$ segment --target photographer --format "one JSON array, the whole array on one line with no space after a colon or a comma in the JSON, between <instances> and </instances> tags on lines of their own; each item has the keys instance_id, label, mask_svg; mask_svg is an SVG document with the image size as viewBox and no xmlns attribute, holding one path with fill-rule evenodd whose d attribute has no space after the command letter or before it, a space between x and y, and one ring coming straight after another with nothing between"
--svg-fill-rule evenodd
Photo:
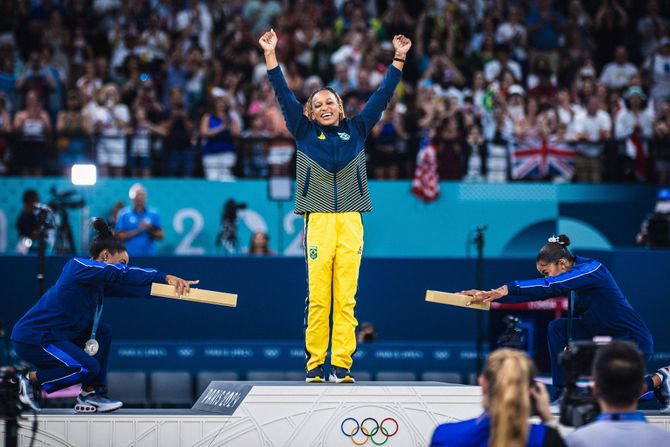
<instances>
[{"instance_id":1,"label":"photographer","mask_svg":"<svg viewBox=\"0 0 670 447\"><path fill-rule=\"evenodd\" d=\"M147 197L147 193L145 188L141 184L137 183L132 185L129 191L129 196L133 203L132 207L127 207L120 210L118 216L116 224L117 237L125 244L129 254L135 256L152 256L156 254L155 240L163 240L163 231L160 222L160 218L156 209L146 207Z\"/></svg>"},{"instance_id":2,"label":"photographer","mask_svg":"<svg viewBox=\"0 0 670 447\"><path fill-rule=\"evenodd\" d=\"M594 381L593 394L600 404L602 412L594 422L576 430L565 438L569 447L587 446L592 447L628 447L632 445L647 446L655 446L670 445L670 433L648 424L642 413L636 411L639 396L646 388L644 373L645 366L642 354L632 343L624 341L614 341L597 351L592 371Z\"/></svg>"},{"instance_id":3,"label":"photographer","mask_svg":"<svg viewBox=\"0 0 670 447\"><path fill-rule=\"evenodd\" d=\"M435 429L431 443L431 447L449 446L454 447L472 446L515 447L531 446L536 447L565 446L556 428L547 425L529 424L533 406L545 424L551 424L553 419L549 406L547 391L543 384L534 381L536 373L535 366L525 352L506 348L495 351L488 357L484 370L478 380L482 390L484 413L477 418L459 422L442 424Z\"/></svg>"},{"instance_id":4,"label":"photographer","mask_svg":"<svg viewBox=\"0 0 670 447\"><path fill-rule=\"evenodd\" d=\"M36 190L32 189L28 189L24 191L22 198L23 206L20 214L17 220L16 225L19 237L19 243L16 250L25 255L31 247L37 248L35 242L39 237L39 221L34 209L34 206L39 203L39 196Z\"/></svg>"}]
</instances>

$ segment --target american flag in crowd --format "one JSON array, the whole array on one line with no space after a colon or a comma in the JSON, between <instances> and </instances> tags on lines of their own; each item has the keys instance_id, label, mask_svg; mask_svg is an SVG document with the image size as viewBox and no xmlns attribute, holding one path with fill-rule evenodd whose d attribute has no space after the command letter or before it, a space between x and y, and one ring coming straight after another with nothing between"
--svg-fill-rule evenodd
<instances>
[{"instance_id":1,"label":"american flag in crowd","mask_svg":"<svg viewBox=\"0 0 670 447\"><path fill-rule=\"evenodd\" d=\"M428 138L424 137L421 142L417 157L417 163L414 176L412 183L412 193L419 198L427 202L430 202L438 198L440 190L439 183L439 177L437 171L437 153L435 148Z\"/></svg>"},{"instance_id":2,"label":"american flag in crowd","mask_svg":"<svg viewBox=\"0 0 670 447\"><path fill-rule=\"evenodd\" d=\"M626 155L634 161L633 170L636 177L640 180L646 179L647 167L647 155L648 149L647 144L643 139L639 130L637 130L625 140Z\"/></svg>"},{"instance_id":3,"label":"american flag in crowd","mask_svg":"<svg viewBox=\"0 0 670 447\"><path fill-rule=\"evenodd\" d=\"M574 149L557 136L551 136L543 138L521 138L516 140L511 149L512 179L543 179L560 177L566 180L570 180L574 172Z\"/></svg>"}]
</instances>

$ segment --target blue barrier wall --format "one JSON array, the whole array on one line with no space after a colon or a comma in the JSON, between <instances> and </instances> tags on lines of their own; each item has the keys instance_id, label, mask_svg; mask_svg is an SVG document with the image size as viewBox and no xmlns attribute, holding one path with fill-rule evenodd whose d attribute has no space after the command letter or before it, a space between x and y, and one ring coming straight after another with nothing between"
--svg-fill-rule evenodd
<instances>
[{"instance_id":1,"label":"blue barrier wall","mask_svg":"<svg viewBox=\"0 0 670 447\"><path fill-rule=\"evenodd\" d=\"M302 340L305 288L305 273L303 261L297 258L191 257L157 257L131 260L133 265L150 266L188 278L201 278L201 287L239 293L238 307L234 309L161 299L137 299L123 298L107 300L103 319L113 325L116 340L139 340L152 346L180 341L196 343L202 348L207 340L246 341ZM357 314L359 321L372 321L376 327L381 341L464 343L471 348L475 337L475 311L424 302L425 289L458 290L474 286L475 260L456 258L447 259L364 258L361 269ZM670 293L664 285L670 260L670 251L617 250L581 252L601 260L612 272L626 295L654 334L657 354L655 363L670 363L670 338L667 334L667 319L670 314ZM0 256L0 269L4 292L0 296L0 318L8 329L36 301L36 257ZM537 277L533 259L486 259L485 264L485 287L494 287L512 279ZM49 257L47 261L47 284L53 283L67 258ZM295 365L285 365L284 370L300 369Z\"/></svg>"},{"instance_id":2,"label":"blue barrier wall","mask_svg":"<svg viewBox=\"0 0 670 447\"><path fill-rule=\"evenodd\" d=\"M475 253L470 241L476 226L488 224L486 251L487 257L533 257L545 239L553 233L566 232L573 238L574 247L596 249L632 246L642 218L653 208L656 188L648 185L586 185L523 183L509 184L478 184L442 182L440 199L427 205L410 195L410 183L405 181L375 181L370 184L374 210L365 215L365 255L371 257L468 257ZM238 232L241 251L247 248L252 230L269 232L273 251L297 257L302 254L302 217L293 214L293 202L273 202L269 200L266 181L209 182L202 180L177 180L155 179L144 181L149 195L149 204L160 211L166 239L158 244L160 254L195 255L222 253L214 242L219 232L222 207L225 201L232 198L249 206L239 214ZM54 186L60 191L73 188L67 179L11 179L0 179L0 253L14 253L17 240L15 222L21 208L21 195L26 188L37 188L43 201L49 201L49 188ZM128 203L128 190L134 180L103 179L97 185L76 189L89 205L88 216L108 216L112 206L118 199ZM81 249L81 210L71 211L77 245Z\"/></svg>"}]
</instances>

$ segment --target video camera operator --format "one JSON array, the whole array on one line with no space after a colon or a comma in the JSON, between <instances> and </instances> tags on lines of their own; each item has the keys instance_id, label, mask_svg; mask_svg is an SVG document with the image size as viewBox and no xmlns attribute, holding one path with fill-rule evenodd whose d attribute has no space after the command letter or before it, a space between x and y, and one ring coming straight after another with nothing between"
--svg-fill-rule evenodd
<instances>
[{"instance_id":1,"label":"video camera operator","mask_svg":"<svg viewBox=\"0 0 670 447\"><path fill-rule=\"evenodd\" d=\"M22 198L23 205L22 210L17 219L16 225L19 237L19 242L17 246L17 252L24 254L36 247L35 241L39 239L39 226L38 217L34 211L34 206L39 203L39 196L36 190L32 189L28 189L24 191Z\"/></svg>"},{"instance_id":2,"label":"video camera operator","mask_svg":"<svg viewBox=\"0 0 670 447\"><path fill-rule=\"evenodd\" d=\"M594 380L593 395L599 402L602 412L594 422L576 430L564 439L569 447L587 446L592 447L629 447L633 445L646 446L655 446L670 445L670 433L648 424L643 414L636 410L639 396L648 388L645 377L645 362L642 354L632 342L617 340L597 349L592 371Z\"/></svg>"},{"instance_id":3,"label":"video camera operator","mask_svg":"<svg viewBox=\"0 0 670 447\"><path fill-rule=\"evenodd\" d=\"M216 241L216 246L222 246L226 254L237 254L239 250L239 243L237 235L237 228L238 212L247 208L246 203L238 202L231 198L224 203L221 220L221 230L217 236Z\"/></svg>"}]
</instances>

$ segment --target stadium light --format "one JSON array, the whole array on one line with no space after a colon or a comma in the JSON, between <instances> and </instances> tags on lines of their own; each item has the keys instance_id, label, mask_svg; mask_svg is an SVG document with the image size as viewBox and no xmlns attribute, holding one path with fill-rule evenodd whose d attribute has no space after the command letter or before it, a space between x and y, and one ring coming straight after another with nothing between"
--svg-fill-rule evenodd
<instances>
[{"instance_id":1,"label":"stadium light","mask_svg":"<svg viewBox=\"0 0 670 447\"><path fill-rule=\"evenodd\" d=\"M73 185L83 185L81 186L95 185L97 180L97 169L95 165L91 164L73 164L71 172L71 181Z\"/></svg>"}]
</instances>

